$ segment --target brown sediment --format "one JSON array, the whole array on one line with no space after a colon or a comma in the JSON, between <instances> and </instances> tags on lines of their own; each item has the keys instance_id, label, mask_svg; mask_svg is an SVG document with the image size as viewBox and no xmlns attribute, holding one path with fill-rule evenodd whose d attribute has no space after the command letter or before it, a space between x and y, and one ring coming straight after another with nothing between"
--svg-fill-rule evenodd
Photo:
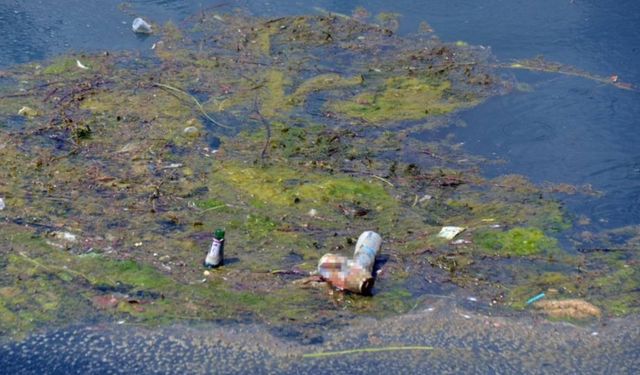
<instances>
[{"instance_id":1,"label":"brown sediment","mask_svg":"<svg viewBox=\"0 0 640 375\"><path fill-rule=\"evenodd\" d=\"M599 308L590 303L580 299L568 299L564 300L544 300L533 303L536 308L541 310L550 317L556 318L583 319L593 317L599 318L602 314Z\"/></svg>"}]
</instances>

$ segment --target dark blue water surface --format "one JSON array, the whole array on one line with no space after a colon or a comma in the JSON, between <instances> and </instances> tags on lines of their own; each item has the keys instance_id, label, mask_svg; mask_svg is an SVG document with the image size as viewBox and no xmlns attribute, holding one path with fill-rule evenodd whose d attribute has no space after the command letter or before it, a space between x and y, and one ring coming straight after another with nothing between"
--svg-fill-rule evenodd
<instances>
[{"instance_id":1,"label":"dark blue water surface","mask_svg":"<svg viewBox=\"0 0 640 375\"><path fill-rule=\"evenodd\" d=\"M384 10L401 14L401 33L415 32L421 21L427 21L444 41L463 40L471 44L489 46L499 61L504 62L543 55L546 59L574 66L600 76L618 75L625 82L640 85L640 1L567 0L520 0L346 1L342 0L296 1L196 1L142 0L127 2L100 0L73 0L45 1L3 0L0 4L0 67L46 58L71 51L95 51L119 49L133 49L148 53L155 38L139 38L130 31L132 17L139 15L158 23L171 19L177 22L202 9L219 8L221 12L241 7L262 16L317 12L317 7L350 15L356 7L363 6L373 14ZM576 77L520 71L503 72L533 86L533 91L516 93L496 98L460 115L469 126L450 130L459 142L464 142L467 151L497 159L504 159L506 163L488 166L485 172L488 176L510 173L524 174L536 182L588 184L605 194L600 198L577 196L563 198L572 213L589 216L594 229L640 224L640 94Z\"/></svg>"}]
</instances>

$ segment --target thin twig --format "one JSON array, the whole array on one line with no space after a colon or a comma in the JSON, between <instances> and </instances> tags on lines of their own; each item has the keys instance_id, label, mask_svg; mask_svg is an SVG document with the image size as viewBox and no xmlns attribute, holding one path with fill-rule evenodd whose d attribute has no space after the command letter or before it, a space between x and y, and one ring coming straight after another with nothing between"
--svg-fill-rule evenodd
<instances>
[{"instance_id":1,"label":"thin twig","mask_svg":"<svg viewBox=\"0 0 640 375\"><path fill-rule=\"evenodd\" d=\"M371 175L371 176L380 180L388 184L393 187L395 186L391 183L391 182L384 178L374 174Z\"/></svg>"},{"instance_id":2,"label":"thin twig","mask_svg":"<svg viewBox=\"0 0 640 375\"><path fill-rule=\"evenodd\" d=\"M268 148L271 140L271 127L268 121L264 117L259 110L258 105L258 99L257 94L254 99L254 109L261 121L264 127L265 127L266 135L265 143L262 150L261 155L261 160L264 164L264 160L267 156Z\"/></svg>"},{"instance_id":3,"label":"thin twig","mask_svg":"<svg viewBox=\"0 0 640 375\"><path fill-rule=\"evenodd\" d=\"M95 284L95 280L84 274L80 272L73 270L69 268L59 267L51 265L45 265L30 257L24 253L20 251L21 252L17 252L28 261L38 267L42 268L47 271L52 272L56 270L59 272L67 272L83 278L88 281L92 284Z\"/></svg>"},{"instance_id":4,"label":"thin twig","mask_svg":"<svg viewBox=\"0 0 640 375\"><path fill-rule=\"evenodd\" d=\"M180 93L189 97L193 100L200 111L206 118L214 124L222 128L231 129L231 127L222 124L215 120L207 114L204 108L198 99L194 96L181 89L166 84L158 83L152 84L157 87L163 88L177 93Z\"/></svg>"},{"instance_id":5,"label":"thin twig","mask_svg":"<svg viewBox=\"0 0 640 375\"><path fill-rule=\"evenodd\" d=\"M430 351L435 349L430 346L389 346L391 347L371 348L364 348L347 350L330 352L323 352L303 354L302 358L317 358L333 356L353 354L362 353L383 352L388 351L402 351L417 350Z\"/></svg>"}]
</instances>

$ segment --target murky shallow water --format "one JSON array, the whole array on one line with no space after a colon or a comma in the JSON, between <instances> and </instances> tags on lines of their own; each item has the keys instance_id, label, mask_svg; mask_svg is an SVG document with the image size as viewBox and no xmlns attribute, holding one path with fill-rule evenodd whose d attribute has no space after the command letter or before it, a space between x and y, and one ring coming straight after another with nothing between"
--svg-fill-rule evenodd
<instances>
[{"instance_id":1,"label":"murky shallow water","mask_svg":"<svg viewBox=\"0 0 640 375\"><path fill-rule=\"evenodd\" d=\"M0 346L0 364L6 372L14 374L48 373L55 374L162 374L173 373L206 374L210 373L257 374L277 373L290 374L342 373L355 374L390 373L486 374L593 373L635 374L640 367L640 358L635 347L640 336L638 319L611 320L606 324L592 324L581 327L535 319L513 319L473 313L448 300L431 300L424 309L398 318L381 320L363 319L347 328L322 333L323 342L302 344L267 333L263 327L251 325L186 327L182 326L154 330L110 325L75 327L33 336L24 342ZM381 351L367 351L366 348L386 348Z\"/></svg>"},{"instance_id":2,"label":"murky shallow water","mask_svg":"<svg viewBox=\"0 0 640 375\"><path fill-rule=\"evenodd\" d=\"M566 182L578 185L589 184L606 194L602 197L561 197L572 213L586 215L592 220L585 230L636 224L640 221L640 154L635 146L640 139L637 120L639 112L638 93L619 90L577 78L509 71L505 73L531 85L534 90L495 98L474 109L460 114L468 127L446 129L471 152L503 160L507 163L487 166L485 174L523 173L537 182ZM418 4L411 2L394 2L393 6L380 2L363 3L373 14L380 10L394 11L403 14L401 32L413 32L421 20L427 20L444 40L464 40L470 43L491 46L495 55L502 61L542 54L550 59L573 65L603 76L617 74L626 81L638 84L640 75L633 61L638 59L638 12L633 2L594 5L581 1L511 2L460 2L455 5L443 1ZM2 41L2 50L10 52L0 57L0 66L45 58L70 50L139 49L147 52L153 43L153 38L136 38L129 30L130 17L117 8L118 2L58 2L56 10L47 2L16 2L0 6L3 34L13 36ZM144 15L158 21L183 18L198 10L200 6L168 1L132 2L131 13ZM264 2L232 2L232 6L248 7L261 14L306 13L313 11L305 2L273 5ZM350 14L356 4L320 0L317 5L330 10ZM615 355L627 358L628 369L637 368L637 353L618 351ZM76 337L85 334L71 331L60 335L70 337L72 348ZM46 362L36 362L34 367L24 367L25 371L46 368ZM38 337L26 343L40 351ZM496 367L496 372L513 371L514 367ZM98 367L78 367L99 372L108 366ZM534 346L541 342L544 338L538 337L529 343ZM99 18L94 19L97 7L103 10ZM450 339L463 344L459 336ZM164 354L161 347L153 356ZM140 368L125 367L127 372ZM444 365L441 369L456 371ZM490 356L479 359L490 361ZM539 368L530 364L532 371Z\"/></svg>"}]
</instances>

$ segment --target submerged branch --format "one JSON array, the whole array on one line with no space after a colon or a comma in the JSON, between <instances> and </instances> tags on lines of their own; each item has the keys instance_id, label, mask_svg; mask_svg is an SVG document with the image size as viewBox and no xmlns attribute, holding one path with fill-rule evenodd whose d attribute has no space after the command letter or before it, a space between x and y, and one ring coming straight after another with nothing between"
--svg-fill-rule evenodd
<instances>
[{"instance_id":1,"label":"submerged branch","mask_svg":"<svg viewBox=\"0 0 640 375\"><path fill-rule=\"evenodd\" d=\"M496 64L494 67L506 69L518 69L550 73L555 73L568 76L578 77L605 84L612 85L618 88L625 90L637 92L638 91L636 87L630 83L619 81L618 76L614 75L610 77L604 77L600 76L568 66L563 65L558 63L550 62L540 59L534 59L530 60L519 60L512 63Z\"/></svg>"},{"instance_id":2,"label":"submerged branch","mask_svg":"<svg viewBox=\"0 0 640 375\"><path fill-rule=\"evenodd\" d=\"M389 351L402 351L415 350L430 351L435 349L430 346L389 346L391 347L371 348L364 348L347 350L330 352L323 352L303 354L303 358L318 358L334 356L343 355L362 353L382 352Z\"/></svg>"},{"instance_id":3,"label":"submerged branch","mask_svg":"<svg viewBox=\"0 0 640 375\"><path fill-rule=\"evenodd\" d=\"M204 108L198 99L194 96L181 89L166 84L158 83L152 84L157 87L169 90L175 93L179 93L187 96L193 100L197 107L203 115L210 121L214 124L222 128L231 129L231 127L222 124L215 120L207 114Z\"/></svg>"}]
</instances>

